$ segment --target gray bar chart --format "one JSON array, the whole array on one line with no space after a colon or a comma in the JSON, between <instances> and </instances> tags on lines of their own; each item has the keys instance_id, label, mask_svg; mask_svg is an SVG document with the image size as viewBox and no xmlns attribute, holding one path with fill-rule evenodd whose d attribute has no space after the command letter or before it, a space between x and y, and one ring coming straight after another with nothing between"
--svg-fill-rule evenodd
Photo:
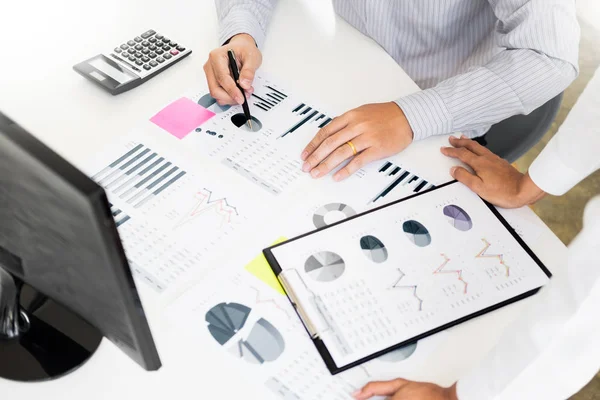
<instances>
[{"instance_id":1,"label":"gray bar chart","mask_svg":"<svg viewBox=\"0 0 600 400\"><path fill-rule=\"evenodd\" d=\"M281 91L267 85L266 87L268 91L260 94L254 93L250 96L253 97L253 105L265 111L269 111L278 105L287 98L287 95Z\"/></svg>"},{"instance_id":2,"label":"gray bar chart","mask_svg":"<svg viewBox=\"0 0 600 400\"><path fill-rule=\"evenodd\" d=\"M115 224L117 228L124 224L131 219L130 216L127 215L111 203L109 203L111 213L115 221Z\"/></svg>"},{"instance_id":3,"label":"gray bar chart","mask_svg":"<svg viewBox=\"0 0 600 400\"><path fill-rule=\"evenodd\" d=\"M135 208L140 208L173 185L187 173L143 144L137 144L95 175L93 179L106 189L111 195L116 196ZM113 215L116 219L122 210L113 210L118 213ZM127 216L121 223L126 222L129 217Z\"/></svg>"},{"instance_id":4,"label":"gray bar chart","mask_svg":"<svg viewBox=\"0 0 600 400\"><path fill-rule=\"evenodd\" d=\"M384 174L391 179L391 182L386 185L383 190L376 195L371 201L370 203L374 203L384 198L400 185L404 186L408 186L412 193L419 193L424 190L428 190L435 187L424 179L390 162L385 162L378 170L379 174Z\"/></svg>"}]
</instances>

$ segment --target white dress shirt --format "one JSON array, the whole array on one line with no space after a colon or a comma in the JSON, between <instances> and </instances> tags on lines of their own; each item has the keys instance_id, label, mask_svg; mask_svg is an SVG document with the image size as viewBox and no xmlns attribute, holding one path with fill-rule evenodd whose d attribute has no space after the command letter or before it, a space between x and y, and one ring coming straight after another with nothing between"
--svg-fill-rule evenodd
<instances>
[{"instance_id":1,"label":"white dress shirt","mask_svg":"<svg viewBox=\"0 0 600 400\"><path fill-rule=\"evenodd\" d=\"M586 206L583 229L569 247L568 265L557 271L549 284L536 295L527 309L506 331L498 344L478 367L458 382L458 396L460 400L525 399L564 400L576 393L593 378L600 368L600 310L600 197L596 197ZM533 180L540 188L549 193L559 195L563 194L594 171L600 169L600 70L598 70L560 129L533 164L529 171Z\"/></svg>"},{"instance_id":2,"label":"white dress shirt","mask_svg":"<svg viewBox=\"0 0 600 400\"><path fill-rule=\"evenodd\" d=\"M461 132L471 137L482 135L491 125L517 114L529 113L563 91L577 75L579 31L574 0L332 0L336 12L357 29L380 44L421 88L426 90L395 100L405 113L417 140L434 135ZM248 33L254 37L259 47L263 45L269 21L277 0L216 0L221 44L237 33Z\"/></svg>"}]
</instances>

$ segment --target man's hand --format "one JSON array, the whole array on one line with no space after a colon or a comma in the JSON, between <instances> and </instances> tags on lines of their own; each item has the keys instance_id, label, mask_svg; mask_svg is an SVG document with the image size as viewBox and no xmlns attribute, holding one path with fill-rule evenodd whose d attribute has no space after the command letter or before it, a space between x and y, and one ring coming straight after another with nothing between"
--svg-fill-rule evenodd
<instances>
[{"instance_id":1,"label":"man's hand","mask_svg":"<svg viewBox=\"0 0 600 400\"><path fill-rule=\"evenodd\" d=\"M497 206L505 208L517 208L531 204L542 198L545 194L531 179L528 174L524 175L507 162L476 142L464 137L460 139L450 136L450 144L454 147L442 147L441 152L447 156L459 159L473 169L474 174L461 167L453 167L450 173L457 180L464 184L484 199Z\"/></svg>"},{"instance_id":2,"label":"man's hand","mask_svg":"<svg viewBox=\"0 0 600 400\"><path fill-rule=\"evenodd\" d=\"M239 65L240 71L240 77L239 82L241 87L250 95L253 91L252 84L256 70L259 68L262 62L262 55L260 51L256 46L254 39L249 34L239 34L231 38L229 43L210 52L209 57L204 66L204 70L207 78L211 96L216 99L220 105L231 104L242 104L244 100L242 94L231 75L227 53L229 49L233 50Z\"/></svg>"},{"instance_id":3,"label":"man's hand","mask_svg":"<svg viewBox=\"0 0 600 400\"><path fill-rule=\"evenodd\" d=\"M403 150L412 142L413 132L403 112L396 103L367 104L349 111L333 120L318 132L311 142L303 150L301 157L305 162L302 169L310 173L313 179L324 176L343 162L354 156L354 149L346 142L351 141L357 153L351 162L333 176L336 181L343 180L370 162L393 155Z\"/></svg>"},{"instance_id":4,"label":"man's hand","mask_svg":"<svg viewBox=\"0 0 600 400\"><path fill-rule=\"evenodd\" d=\"M399 378L391 381L374 382L369 383L354 394L355 399L360 400L367 400L374 396L387 396L391 400L457 400L456 384L448 388L444 388L434 384L410 381Z\"/></svg>"}]
</instances>

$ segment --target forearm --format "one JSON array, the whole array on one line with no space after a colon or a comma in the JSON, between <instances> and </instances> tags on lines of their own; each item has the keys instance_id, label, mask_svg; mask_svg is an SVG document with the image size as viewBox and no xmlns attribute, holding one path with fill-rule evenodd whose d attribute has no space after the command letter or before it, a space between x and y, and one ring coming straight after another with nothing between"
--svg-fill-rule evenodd
<instances>
[{"instance_id":1,"label":"forearm","mask_svg":"<svg viewBox=\"0 0 600 400\"><path fill-rule=\"evenodd\" d=\"M267 29L277 0L215 0L216 9L219 22L219 43L224 43L234 35L242 33L246 33L252 36L260 49L263 46Z\"/></svg>"},{"instance_id":2,"label":"forearm","mask_svg":"<svg viewBox=\"0 0 600 400\"><path fill-rule=\"evenodd\" d=\"M499 52L488 62L442 82L434 87L397 100L407 117L415 134L415 139L421 139L434 135L479 129L494 124L514 115L529 113L563 91L577 76L579 31L573 0L544 0L516 1L490 0L499 20L495 39Z\"/></svg>"},{"instance_id":3,"label":"forearm","mask_svg":"<svg viewBox=\"0 0 600 400\"><path fill-rule=\"evenodd\" d=\"M560 93L575 79L577 72L572 65L562 60L550 59L532 50L505 50L484 66L475 69L442 82L436 87L396 100L407 116L415 135L415 139L423 139L429 136L474 130L497 123L513 115L529 113Z\"/></svg>"}]
</instances>

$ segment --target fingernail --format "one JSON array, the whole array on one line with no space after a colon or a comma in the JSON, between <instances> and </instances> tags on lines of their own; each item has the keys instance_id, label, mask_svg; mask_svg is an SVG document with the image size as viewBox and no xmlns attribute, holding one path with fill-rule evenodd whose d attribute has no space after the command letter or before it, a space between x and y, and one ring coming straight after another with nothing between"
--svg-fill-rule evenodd
<instances>
[{"instance_id":1,"label":"fingernail","mask_svg":"<svg viewBox=\"0 0 600 400\"><path fill-rule=\"evenodd\" d=\"M250 87L252 82L250 80L246 79L242 79L240 82L241 85L245 87Z\"/></svg>"},{"instance_id":2,"label":"fingernail","mask_svg":"<svg viewBox=\"0 0 600 400\"><path fill-rule=\"evenodd\" d=\"M319 169L317 168L314 169L310 172L312 173L310 173L313 178L315 178L319 177L320 173Z\"/></svg>"},{"instance_id":3,"label":"fingernail","mask_svg":"<svg viewBox=\"0 0 600 400\"><path fill-rule=\"evenodd\" d=\"M305 160L308 155L308 152L307 151L303 151L301 155L301 159L304 160Z\"/></svg>"},{"instance_id":4,"label":"fingernail","mask_svg":"<svg viewBox=\"0 0 600 400\"><path fill-rule=\"evenodd\" d=\"M240 105L242 105L244 101L242 96L237 97L235 98L236 102Z\"/></svg>"},{"instance_id":5,"label":"fingernail","mask_svg":"<svg viewBox=\"0 0 600 400\"><path fill-rule=\"evenodd\" d=\"M358 390L354 392L353 391L352 396L355 398L359 398L357 397L361 394L361 390Z\"/></svg>"},{"instance_id":6,"label":"fingernail","mask_svg":"<svg viewBox=\"0 0 600 400\"><path fill-rule=\"evenodd\" d=\"M462 136L461 134L461 138L463 139L467 139L468 137L467 136L463 134Z\"/></svg>"},{"instance_id":7,"label":"fingernail","mask_svg":"<svg viewBox=\"0 0 600 400\"><path fill-rule=\"evenodd\" d=\"M453 178L455 174L455 170L456 171L458 167L454 166L456 167L452 167L450 170L450 173Z\"/></svg>"},{"instance_id":8,"label":"fingernail","mask_svg":"<svg viewBox=\"0 0 600 400\"><path fill-rule=\"evenodd\" d=\"M302 167L302 171L304 172L308 172L310 169L310 164L307 162L305 162Z\"/></svg>"},{"instance_id":9,"label":"fingernail","mask_svg":"<svg viewBox=\"0 0 600 400\"><path fill-rule=\"evenodd\" d=\"M337 182L341 180L341 176L340 174L336 174L333 176L333 180Z\"/></svg>"}]
</instances>

